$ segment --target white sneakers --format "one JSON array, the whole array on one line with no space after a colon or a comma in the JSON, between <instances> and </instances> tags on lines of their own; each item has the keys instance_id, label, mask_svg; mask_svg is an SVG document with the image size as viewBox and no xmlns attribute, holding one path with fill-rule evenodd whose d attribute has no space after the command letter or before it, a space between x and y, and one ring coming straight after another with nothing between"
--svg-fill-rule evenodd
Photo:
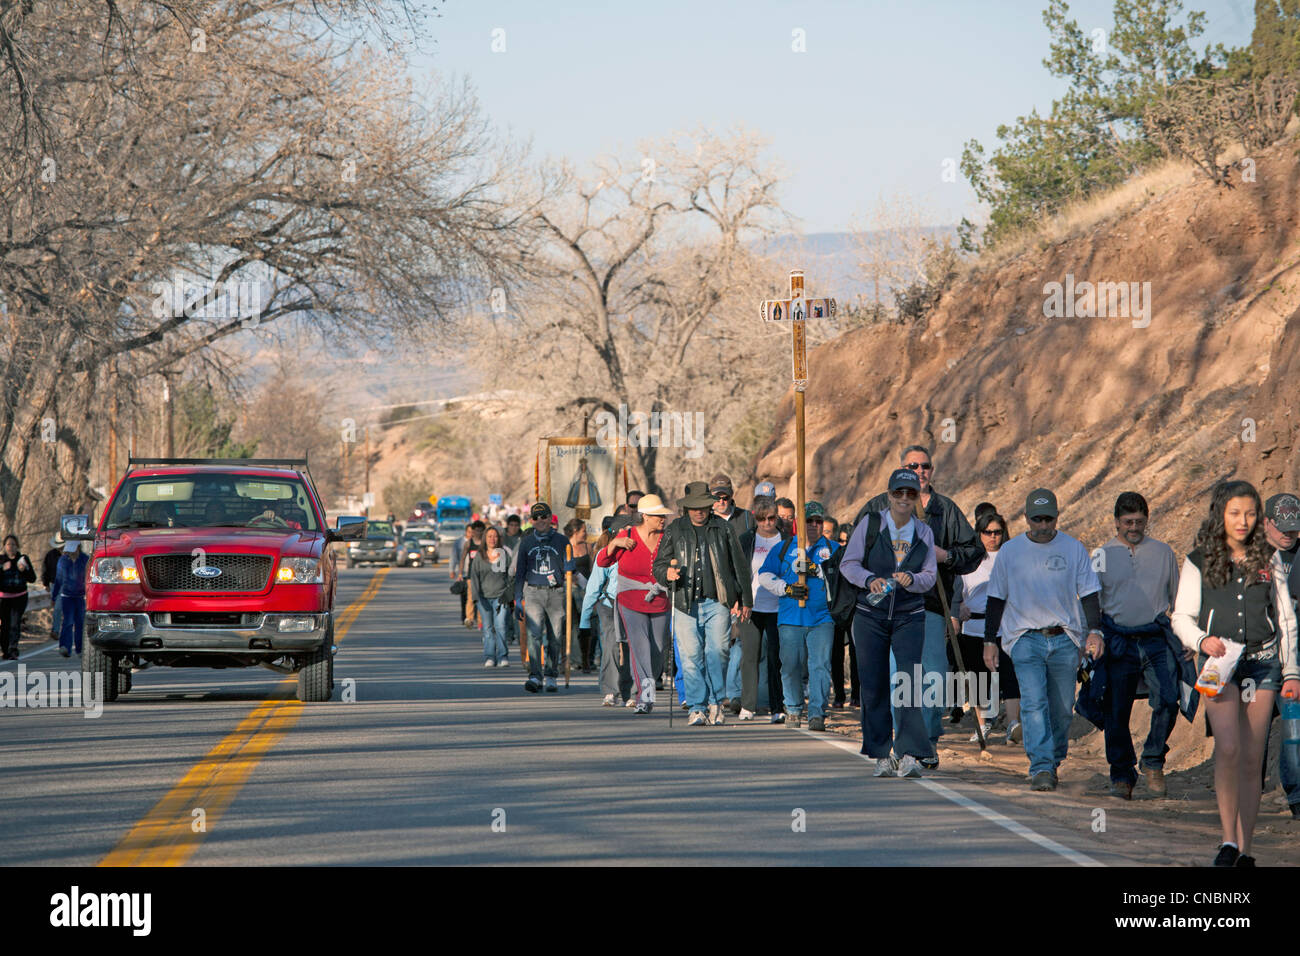
<instances>
[{"instance_id":1,"label":"white sneakers","mask_svg":"<svg viewBox=\"0 0 1300 956\"><path fill-rule=\"evenodd\" d=\"M494 661L489 659L490 660L485 660L483 667L487 668L494 668L496 665Z\"/></svg>"},{"instance_id":2,"label":"white sneakers","mask_svg":"<svg viewBox=\"0 0 1300 956\"><path fill-rule=\"evenodd\" d=\"M922 776L920 763L912 755L905 755L899 763L897 771L897 776L903 778L918 778Z\"/></svg>"},{"instance_id":3,"label":"white sneakers","mask_svg":"<svg viewBox=\"0 0 1300 956\"><path fill-rule=\"evenodd\" d=\"M704 725L707 720L706 716L703 712L695 711L690 716L687 722L687 726L695 726Z\"/></svg>"},{"instance_id":4,"label":"white sneakers","mask_svg":"<svg viewBox=\"0 0 1300 956\"><path fill-rule=\"evenodd\" d=\"M770 714L770 723L775 724L780 724L785 722L786 716L784 712Z\"/></svg>"},{"instance_id":5,"label":"white sneakers","mask_svg":"<svg viewBox=\"0 0 1300 956\"><path fill-rule=\"evenodd\" d=\"M612 707L616 705L615 700L615 694L606 694L600 704L605 707Z\"/></svg>"},{"instance_id":6,"label":"white sneakers","mask_svg":"<svg viewBox=\"0 0 1300 956\"><path fill-rule=\"evenodd\" d=\"M873 776L882 777L918 778L922 776L920 761L910 755L905 755L900 761L892 755L884 758L877 758Z\"/></svg>"},{"instance_id":7,"label":"white sneakers","mask_svg":"<svg viewBox=\"0 0 1300 956\"><path fill-rule=\"evenodd\" d=\"M721 705L717 704L710 704L708 712L708 723L711 725L723 725L725 722L725 713Z\"/></svg>"},{"instance_id":8,"label":"white sneakers","mask_svg":"<svg viewBox=\"0 0 1300 956\"><path fill-rule=\"evenodd\" d=\"M754 712L748 710L742 707L738 715L738 719L742 721L753 720L755 716Z\"/></svg>"}]
</instances>

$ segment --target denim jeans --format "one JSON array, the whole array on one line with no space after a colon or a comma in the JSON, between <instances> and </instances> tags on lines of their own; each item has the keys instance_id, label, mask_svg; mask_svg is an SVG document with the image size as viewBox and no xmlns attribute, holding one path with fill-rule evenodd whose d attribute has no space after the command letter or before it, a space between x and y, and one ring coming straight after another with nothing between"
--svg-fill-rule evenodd
<instances>
[{"instance_id":1,"label":"denim jeans","mask_svg":"<svg viewBox=\"0 0 1300 956\"><path fill-rule=\"evenodd\" d=\"M565 632L565 594L562 588L543 589L525 585L523 591L528 640L529 676L540 680L543 676L541 646L543 638L547 640L544 667L545 677L557 677L562 650L561 637Z\"/></svg>"},{"instance_id":2,"label":"denim jeans","mask_svg":"<svg viewBox=\"0 0 1300 956\"><path fill-rule=\"evenodd\" d=\"M508 659L506 635L511 624L510 605L502 599L478 599L476 602L482 623L484 659L503 664Z\"/></svg>"},{"instance_id":3,"label":"denim jeans","mask_svg":"<svg viewBox=\"0 0 1300 956\"><path fill-rule=\"evenodd\" d=\"M703 711L708 704L720 704L724 694L729 655L728 641L731 627L730 609L714 599L704 599L691 604L689 613L673 609L673 623L680 667L683 681L683 701L689 705L692 712Z\"/></svg>"},{"instance_id":4,"label":"denim jeans","mask_svg":"<svg viewBox=\"0 0 1300 956\"><path fill-rule=\"evenodd\" d=\"M815 626L779 625L784 696L784 704L788 714L803 712L803 695L805 678L808 686L808 717L824 717L830 688L830 649L834 634L834 622L826 622Z\"/></svg>"},{"instance_id":5,"label":"denim jeans","mask_svg":"<svg viewBox=\"0 0 1300 956\"><path fill-rule=\"evenodd\" d=\"M1144 678L1148 689L1151 712L1150 729L1143 749L1141 764L1143 768L1163 769L1169 740L1179 712L1179 681L1176 662L1165 637L1161 635L1139 637L1107 635L1106 648L1102 661L1107 670L1104 740L1111 781L1135 783L1137 761L1129 725L1139 674Z\"/></svg>"},{"instance_id":6,"label":"denim jeans","mask_svg":"<svg viewBox=\"0 0 1300 956\"><path fill-rule=\"evenodd\" d=\"M1021 635L1009 652L1014 663L1021 692L1021 718L1024 746L1030 761L1029 776L1046 771L1055 772L1067 756L1069 739L1068 734L1073 712L1076 678L1081 653L1068 634L1048 635L1039 630L1031 630Z\"/></svg>"},{"instance_id":7,"label":"denim jeans","mask_svg":"<svg viewBox=\"0 0 1300 956\"><path fill-rule=\"evenodd\" d=\"M61 613L60 647L78 653L83 653L83 635L86 604L84 595L60 595Z\"/></svg>"}]
</instances>

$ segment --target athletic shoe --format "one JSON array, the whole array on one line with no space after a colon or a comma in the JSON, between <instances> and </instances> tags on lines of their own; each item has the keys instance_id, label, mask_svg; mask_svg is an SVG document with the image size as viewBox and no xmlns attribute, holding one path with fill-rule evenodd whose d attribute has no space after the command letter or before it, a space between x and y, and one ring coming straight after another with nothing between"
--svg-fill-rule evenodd
<instances>
[{"instance_id":1,"label":"athletic shoe","mask_svg":"<svg viewBox=\"0 0 1300 956\"><path fill-rule=\"evenodd\" d=\"M601 705L607 707L611 707L615 706L615 694L606 694L602 700Z\"/></svg>"},{"instance_id":2,"label":"athletic shoe","mask_svg":"<svg viewBox=\"0 0 1300 956\"><path fill-rule=\"evenodd\" d=\"M530 676L524 686L525 690L531 693L538 693L541 689L541 683L535 676Z\"/></svg>"},{"instance_id":3,"label":"athletic shoe","mask_svg":"<svg viewBox=\"0 0 1300 956\"><path fill-rule=\"evenodd\" d=\"M922 776L921 769L922 764L917 759L910 755L905 755L899 763L896 776L906 778L919 778Z\"/></svg>"},{"instance_id":4,"label":"athletic shoe","mask_svg":"<svg viewBox=\"0 0 1300 956\"><path fill-rule=\"evenodd\" d=\"M741 721L753 720L755 717L755 713L742 707L738 715L738 719ZM1293 811L1300 807L1300 805L1296 805L1293 809Z\"/></svg>"},{"instance_id":5,"label":"athletic shoe","mask_svg":"<svg viewBox=\"0 0 1300 956\"><path fill-rule=\"evenodd\" d=\"M725 710L723 706L716 704L709 704L708 721L710 725L721 725L725 724Z\"/></svg>"},{"instance_id":6,"label":"athletic shoe","mask_svg":"<svg viewBox=\"0 0 1300 956\"><path fill-rule=\"evenodd\" d=\"M1128 781L1122 780L1111 780L1109 791L1110 796L1126 800L1131 800L1134 784Z\"/></svg>"},{"instance_id":7,"label":"athletic shoe","mask_svg":"<svg viewBox=\"0 0 1300 956\"><path fill-rule=\"evenodd\" d=\"M628 708L635 707L637 702L635 698L629 698L625 701L624 706Z\"/></svg>"},{"instance_id":8,"label":"athletic shoe","mask_svg":"<svg viewBox=\"0 0 1300 956\"><path fill-rule=\"evenodd\" d=\"M1237 859L1235 866L1238 867L1244 867L1255 868L1256 866L1255 858L1249 855L1242 854Z\"/></svg>"},{"instance_id":9,"label":"athletic shoe","mask_svg":"<svg viewBox=\"0 0 1300 956\"><path fill-rule=\"evenodd\" d=\"M637 703L634 707L634 714L645 714L650 713L651 705L644 703Z\"/></svg>"},{"instance_id":10,"label":"athletic shoe","mask_svg":"<svg viewBox=\"0 0 1300 956\"><path fill-rule=\"evenodd\" d=\"M1022 726L1019 721L1015 721L1008 726L1006 742L1009 745L1015 743L1020 743L1022 739Z\"/></svg>"},{"instance_id":11,"label":"athletic shoe","mask_svg":"<svg viewBox=\"0 0 1300 956\"><path fill-rule=\"evenodd\" d=\"M1032 776L1030 787L1031 791L1053 791L1057 789L1057 780L1054 774L1049 771L1042 771Z\"/></svg>"},{"instance_id":12,"label":"athletic shoe","mask_svg":"<svg viewBox=\"0 0 1300 956\"><path fill-rule=\"evenodd\" d=\"M60 648L60 655L65 658L70 657L70 650L66 648ZM10 655L8 659L15 659L17 655Z\"/></svg>"},{"instance_id":13,"label":"athletic shoe","mask_svg":"<svg viewBox=\"0 0 1300 956\"><path fill-rule=\"evenodd\" d=\"M775 724L780 724L786 722L786 714L782 712L770 714L770 723Z\"/></svg>"},{"instance_id":14,"label":"athletic shoe","mask_svg":"<svg viewBox=\"0 0 1300 956\"><path fill-rule=\"evenodd\" d=\"M496 662L496 667L501 668L507 667L509 665L509 661L506 658Z\"/></svg>"},{"instance_id":15,"label":"athletic shoe","mask_svg":"<svg viewBox=\"0 0 1300 956\"><path fill-rule=\"evenodd\" d=\"M1241 855L1238 849L1230 844L1225 843L1220 845L1219 849L1212 866L1217 867L1232 867L1236 865L1239 856Z\"/></svg>"},{"instance_id":16,"label":"athletic shoe","mask_svg":"<svg viewBox=\"0 0 1300 956\"><path fill-rule=\"evenodd\" d=\"M558 691L556 680L554 677L547 677L545 683L545 690L549 693L554 693Z\"/></svg>"},{"instance_id":17,"label":"athletic shoe","mask_svg":"<svg viewBox=\"0 0 1300 956\"><path fill-rule=\"evenodd\" d=\"M487 668L494 668L496 665L494 661L490 660L485 660L483 667Z\"/></svg>"},{"instance_id":18,"label":"athletic shoe","mask_svg":"<svg viewBox=\"0 0 1300 956\"><path fill-rule=\"evenodd\" d=\"M933 771L939 767L939 759L937 756L931 757L920 758L919 763L925 769Z\"/></svg>"},{"instance_id":19,"label":"athletic shoe","mask_svg":"<svg viewBox=\"0 0 1300 956\"><path fill-rule=\"evenodd\" d=\"M681 710L690 710L690 706L688 702L683 701L680 705Z\"/></svg>"},{"instance_id":20,"label":"athletic shoe","mask_svg":"<svg viewBox=\"0 0 1300 956\"><path fill-rule=\"evenodd\" d=\"M811 717L808 722L808 730L813 731L825 731L825 720L821 717Z\"/></svg>"},{"instance_id":21,"label":"athletic shoe","mask_svg":"<svg viewBox=\"0 0 1300 956\"><path fill-rule=\"evenodd\" d=\"M694 711L691 714L687 722L687 726L695 726L704 725L707 721L706 715L701 711Z\"/></svg>"},{"instance_id":22,"label":"athletic shoe","mask_svg":"<svg viewBox=\"0 0 1300 956\"><path fill-rule=\"evenodd\" d=\"M794 729L798 729L801 724L801 715L797 712L787 712L785 722L788 726Z\"/></svg>"},{"instance_id":23,"label":"athletic shoe","mask_svg":"<svg viewBox=\"0 0 1300 956\"><path fill-rule=\"evenodd\" d=\"M891 756L883 758L877 758L873 776L878 777L893 777L897 775L898 763L894 757Z\"/></svg>"}]
</instances>

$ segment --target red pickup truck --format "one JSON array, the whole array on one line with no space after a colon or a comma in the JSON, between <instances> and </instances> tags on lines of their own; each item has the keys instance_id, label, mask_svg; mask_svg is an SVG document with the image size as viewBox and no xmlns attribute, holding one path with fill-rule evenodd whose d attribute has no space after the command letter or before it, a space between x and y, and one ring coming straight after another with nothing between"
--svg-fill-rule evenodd
<instances>
[{"instance_id":1,"label":"red pickup truck","mask_svg":"<svg viewBox=\"0 0 1300 956\"><path fill-rule=\"evenodd\" d=\"M95 529L87 515L64 515L61 524L65 540L94 540L86 594L85 671L103 673L106 701L130 690L132 670L153 666L229 668L259 665L297 676L300 701L329 701L333 687L333 619L337 574L330 542L364 536L364 517L340 516L334 529L326 528L324 509L303 459L132 459Z\"/></svg>"}]
</instances>

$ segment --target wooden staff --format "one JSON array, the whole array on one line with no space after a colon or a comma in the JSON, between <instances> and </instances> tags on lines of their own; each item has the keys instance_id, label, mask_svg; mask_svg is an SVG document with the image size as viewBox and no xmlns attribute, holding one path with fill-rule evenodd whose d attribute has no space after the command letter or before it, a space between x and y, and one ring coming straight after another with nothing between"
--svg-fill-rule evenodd
<instances>
[{"instance_id":1,"label":"wooden staff","mask_svg":"<svg viewBox=\"0 0 1300 956\"><path fill-rule=\"evenodd\" d=\"M571 570L566 570L565 574L566 586L566 641L565 664L565 685L567 690L570 683L570 667L572 632L572 604L573 574ZM566 557L567 563L571 564L573 557L572 545L566 545Z\"/></svg>"}]
</instances>

